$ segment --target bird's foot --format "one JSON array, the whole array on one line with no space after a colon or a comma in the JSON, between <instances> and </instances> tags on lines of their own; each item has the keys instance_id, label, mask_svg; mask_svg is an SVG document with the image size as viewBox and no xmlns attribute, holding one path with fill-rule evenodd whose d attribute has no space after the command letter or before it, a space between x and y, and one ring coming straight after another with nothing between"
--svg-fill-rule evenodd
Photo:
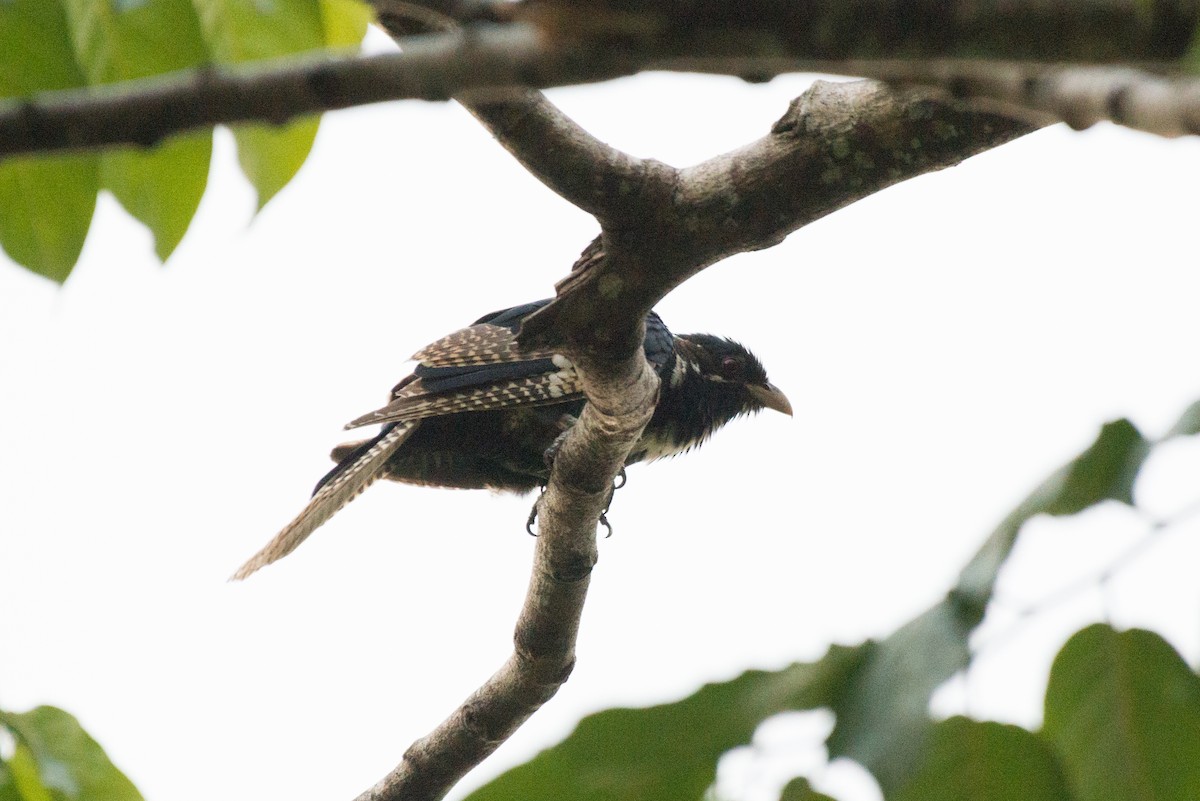
<instances>
[{"instance_id":1,"label":"bird's foot","mask_svg":"<svg viewBox=\"0 0 1200 801\"><path fill-rule=\"evenodd\" d=\"M613 528L606 517L611 505L616 490L622 488L625 484L627 479L625 469L622 468L613 483L609 490L607 500L599 518L599 522L606 530L605 539L610 538L613 533Z\"/></svg>"},{"instance_id":2,"label":"bird's foot","mask_svg":"<svg viewBox=\"0 0 1200 801\"><path fill-rule=\"evenodd\" d=\"M526 531L530 536L537 537L538 535L533 528L536 522L538 514L538 507L541 500L541 496L545 493L546 486L542 485L541 490L538 497L535 501L530 510L526 525Z\"/></svg>"},{"instance_id":3,"label":"bird's foot","mask_svg":"<svg viewBox=\"0 0 1200 801\"><path fill-rule=\"evenodd\" d=\"M627 483L626 469L622 468L610 488L605 504L597 522L606 529L605 539L610 538L613 533L613 528L606 516L611 504L616 490L621 488ZM531 507L526 524L526 531L531 536L539 536L534 530L538 515L538 507L542 496L546 490L547 485L543 484L538 498ZM543 454L548 468L552 466L554 457L560 448L566 433L565 430Z\"/></svg>"}]
</instances>

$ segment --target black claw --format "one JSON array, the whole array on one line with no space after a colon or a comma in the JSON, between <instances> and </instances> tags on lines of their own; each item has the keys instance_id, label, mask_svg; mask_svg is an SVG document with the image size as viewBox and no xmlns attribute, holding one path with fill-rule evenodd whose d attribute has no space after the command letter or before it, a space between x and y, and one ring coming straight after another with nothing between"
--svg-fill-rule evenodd
<instances>
[{"instance_id":1,"label":"black claw","mask_svg":"<svg viewBox=\"0 0 1200 801\"><path fill-rule=\"evenodd\" d=\"M616 490L621 488L626 485L627 479L626 472L623 466L616 478L620 482L614 481L613 489Z\"/></svg>"},{"instance_id":2,"label":"black claw","mask_svg":"<svg viewBox=\"0 0 1200 801\"><path fill-rule=\"evenodd\" d=\"M536 537L539 535L532 529L537 519L538 513L538 505L541 498L541 493L532 506L526 524L526 531L531 536ZM542 488L542 495L545 491L545 485Z\"/></svg>"},{"instance_id":3,"label":"black claw","mask_svg":"<svg viewBox=\"0 0 1200 801\"><path fill-rule=\"evenodd\" d=\"M606 539L611 537L613 533L613 529L611 525L608 521L605 513L601 513L599 519L599 523L604 526L607 531L605 538Z\"/></svg>"}]
</instances>

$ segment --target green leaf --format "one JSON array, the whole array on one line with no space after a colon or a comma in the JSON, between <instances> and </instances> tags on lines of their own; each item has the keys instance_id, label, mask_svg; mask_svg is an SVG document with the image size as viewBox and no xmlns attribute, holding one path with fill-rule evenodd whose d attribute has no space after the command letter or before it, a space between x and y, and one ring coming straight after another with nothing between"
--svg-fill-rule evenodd
<instances>
[{"instance_id":1,"label":"green leaf","mask_svg":"<svg viewBox=\"0 0 1200 801\"><path fill-rule=\"evenodd\" d=\"M94 211L99 185L97 158L93 156L58 157L26 157L0 162L0 245L13 260L37 273L60 283L68 277L81 252Z\"/></svg>"},{"instance_id":2,"label":"green leaf","mask_svg":"<svg viewBox=\"0 0 1200 801\"><path fill-rule=\"evenodd\" d=\"M109 760L101 748L82 728L74 717L59 708L43 706L22 714L0 712L0 724L9 730L17 740L16 752L8 764L23 799L31 801L112 801L142 801L142 797L130 781ZM49 792L38 793L38 786Z\"/></svg>"},{"instance_id":3,"label":"green leaf","mask_svg":"<svg viewBox=\"0 0 1200 801\"><path fill-rule=\"evenodd\" d=\"M97 157L88 155L57 158L26 157L0 162L0 246L13 260L50 279L61 282L69 275L82 249L94 210L99 185ZM0 96L13 97L82 86L86 79L76 63L65 16L58 2L43 0L14 0L0 3Z\"/></svg>"},{"instance_id":4,"label":"green leaf","mask_svg":"<svg viewBox=\"0 0 1200 801\"><path fill-rule=\"evenodd\" d=\"M1094 444L1050 477L1001 523L964 569L955 588L943 600L875 646L862 661L833 708L838 720L828 742L831 756L849 756L870 769L887 795L903 787L922 760L933 727L926 710L932 693L969 662L968 636L982 619L1001 568L1011 552L1023 523L1040 512L1055 515L1073 514L1108 498L1130 503L1133 480L1152 446L1126 419L1104 425Z\"/></svg>"},{"instance_id":5,"label":"green leaf","mask_svg":"<svg viewBox=\"0 0 1200 801\"><path fill-rule=\"evenodd\" d=\"M189 0L141 0L135 3L115 3L111 0L65 0L77 56L91 86L126 81L204 65L208 59L196 11ZM194 215L206 187L211 153L211 130L174 138L148 151L123 150L109 151L101 156L101 187L110 190L126 210L150 229L155 238L157 255L164 261L180 242Z\"/></svg>"},{"instance_id":6,"label":"green leaf","mask_svg":"<svg viewBox=\"0 0 1200 801\"><path fill-rule=\"evenodd\" d=\"M320 48L326 43L319 0L194 0L204 37L210 51L220 63L236 63L273 59Z\"/></svg>"},{"instance_id":7,"label":"green leaf","mask_svg":"<svg viewBox=\"0 0 1200 801\"><path fill-rule=\"evenodd\" d=\"M955 717L933 725L925 759L910 782L891 801L1063 801L1070 799L1060 766L1052 750L1039 736L1020 727L992 722L981 722L962 717Z\"/></svg>"},{"instance_id":8,"label":"green leaf","mask_svg":"<svg viewBox=\"0 0 1200 801\"><path fill-rule=\"evenodd\" d=\"M813 790L806 779L799 777L790 781L783 789L780 796L780 801L836 801L831 797Z\"/></svg>"},{"instance_id":9,"label":"green leaf","mask_svg":"<svg viewBox=\"0 0 1200 801\"><path fill-rule=\"evenodd\" d=\"M198 6L203 30L210 49L220 62L233 63L275 58L323 48L327 41L320 0L195 0ZM234 126L242 170L257 190L259 210L294 176L310 152L319 122L313 117L277 127L261 124Z\"/></svg>"},{"instance_id":10,"label":"green leaf","mask_svg":"<svg viewBox=\"0 0 1200 801\"><path fill-rule=\"evenodd\" d=\"M212 131L172 138L149 152L111 151L101 157L101 184L110 190L128 212L148 227L154 236L156 254L164 262L183 238L195 214L207 184L212 147Z\"/></svg>"},{"instance_id":11,"label":"green leaf","mask_svg":"<svg viewBox=\"0 0 1200 801\"><path fill-rule=\"evenodd\" d=\"M1112 500L1132 505L1132 491L1138 472L1150 452L1152 445L1129 420L1119 419L1103 426L1096 440L1087 450L1055 472L1032 492L1016 509L1005 518L962 572L955 590L964 601L983 610L990 599L999 570L1015 545L1019 531L1026 521L1041 513L1058 516L1075 514L1103 501Z\"/></svg>"},{"instance_id":12,"label":"green leaf","mask_svg":"<svg viewBox=\"0 0 1200 801\"><path fill-rule=\"evenodd\" d=\"M77 60L91 86L138 79L201 65L208 59L195 9L189 0L139 0L135 2L115 2L111 0L59 0L65 8Z\"/></svg>"},{"instance_id":13,"label":"green leaf","mask_svg":"<svg viewBox=\"0 0 1200 801\"><path fill-rule=\"evenodd\" d=\"M65 16L58 2L45 0L9 0L0 4L0 97L25 97L44 91L74 88L84 85L84 77L75 60Z\"/></svg>"},{"instance_id":14,"label":"green leaf","mask_svg":"<svg viewBox=\"0 0 1200 801\"><path fill-rule=\"evenodd\" d=\"M1165 440L1180 436L1188 436L1200 433L1200 401L1196 401L1190 405L1163 438Z\"/></svg>"},{"instance_id":15,"label":"green leaf","mask_svg":"<svg viewBox=\"0 0 1200 801\"><path fill-rule=\"evenodd\" d=\"M713 784L719 755L748 741L761 721L777 712L826 706L861 656L860 649L835 646L817 663L797 664L778 672L749 671L729 682L708 685L679 702L640 709L611 709L586 717L566 740L502 775L470 795L467 801L538 801L543 800L602 801L617 798L627 801L695 801Z\"/></svg>"},{"instance_id":16,"label":"green leaf","mask_svg":"<svg viewBox=\"0 0 1200 801\"><path fill-rule=\"evenodd\" d=\"M326 45L332 48L357 48L365 36L368 24L374 17L372 8L360 0L320 0L320 8L324 31Z\"/></svg>"},{"instance_id":17,"label":"green leaf","mask_svg":"<svg viewBox=\"0 0 1200 801\"><path fill-rule=\"evenodd\" d=\"M257 207L260 211L295 175L308 157L320 123L317 118L308 118L277 128L260 125L237 126L234 132L238 147L238 159L244 173L257 191Z\"/></svg>"},{"instance_id":18,"label":"green leaf","mask_svg":"<svg viewBox=\"0 0 1200 801\"><path fill-rule=\"evenodd\" d=\"M840 689L832 706L837 722L828 739L829 757L846 756L857 761L873 773L886 795L903 785L923 755L931 724L927 711L929 699L935 689L967 665L969 657L967 638L980 619L977 609L961 605L953 594L866 651L854 672Z\"/></svg>"},{"instance_id":19,"label":"green leaf","mask_svg":"<svg viewBox=\"0 0 1200 801\"><path fill-rule=\"evenodd\" d=\"M0 774L7 773L7 777L0 775L0 799L20 801L54 801L49 790L41 780L36 762L27 748L18 746L10 761L0 769Z\"/></svg>"},{"instance_id":20,"label":"green leaf","mask_svg":"<svg viewBox=\"0 0 1200 801\"><path fill-rule=\"evenodd\" d=\"M1053 662L1046 695L1044 735L1056 746L1077 801L1193 801L1200 798L1200 681L1174 649L1156 633L1137 629L1121 632L1099 623L1074 634Z\"/></svg>"}]
</instances>

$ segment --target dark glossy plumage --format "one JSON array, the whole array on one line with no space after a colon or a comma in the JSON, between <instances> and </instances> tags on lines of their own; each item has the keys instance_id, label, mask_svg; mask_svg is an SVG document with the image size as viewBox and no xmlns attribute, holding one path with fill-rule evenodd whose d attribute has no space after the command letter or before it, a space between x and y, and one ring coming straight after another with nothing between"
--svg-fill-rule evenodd
<instances>
[{"instance_id":1,"label":"dark glossy plumage","mask_svg":"<svg viewBox=\"0 0 1200 801\"><path fill-rule=\"evenodd\" d=\"M393 389L387 405L352 421L347 428L382 423L379 435L337 447L332 454L338 464L318 483L308 507L233 576L240 579L289 553L314 530L379 477L424 486L489 489L525 493L545 483L549 473L544 453L575 422L585 402L574 366L565 356L549 351L520 352L514 338L523 319L550 301L544 300L495 312L417 352L417 368ZM731 340L701 334L673 336L653 311L646 321L645 354L661 380L657 407L627 463L661 458L693 448L734 417L767 407L791 414L786 397L769 383L761 363L747 350Z\"/></svg>"}]
</instances>

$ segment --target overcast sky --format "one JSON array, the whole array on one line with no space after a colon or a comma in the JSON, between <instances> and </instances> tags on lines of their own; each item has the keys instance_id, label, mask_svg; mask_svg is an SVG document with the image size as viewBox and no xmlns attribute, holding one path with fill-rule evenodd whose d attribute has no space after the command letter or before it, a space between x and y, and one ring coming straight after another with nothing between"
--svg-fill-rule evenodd
<instances>
[{"instance_id":1,"label":"overcast sky","mask_svg":"<svg viewBox=\"0 0 1200 801\"><path fill-rule=\"evenodd\" d=\"M523 531L530 498L376 485L283 562L236 586L224 579L301 508L346 420L378 406L417 348L491 310L549 295L597 226L523 172L463 110L449 104L396 103L327 116L311 158L296 180L257 217L226 131L218 131L210 191L189 234L165 268L155 264L148 234L105 196L79 266L61 289L0 259L0 706L14 711L50 702L76 714L150 800L270 797L309 801L350 798L379 778L505 659L527 580L533 542ZM1195 178L1200 172L1200 142L1169 142L1104 126L1082 134L1058 127L881 193L799 231L776 249L729 259L682 286L658 307L672 330L730 335L756 351L797 412L736 421L696 454L632 469L609 514L616 534L601 543L572 680L456 794L557 741L588 710L677 699L707 681L819 657L828 644L885 635L938 599L991 528L1045 474L1089 444L1102 422L1123 415L1157 436L1199 395ZM936 710L1037 725L1048 662L1068 634L1090 619L1156 627L1195 664L1200 654L1200 615L1193 576L1198 552L1195 523L1176 526L1102 592L1087 589L1002 637L970 673L936 698ZM684 167L760 137L810 80L796 77L753 86L727 79L652 75L551 94L566 111L599 137L632 153ZM1035 601L1106 564L1147 530L1143 516L1107 507L1070 520L1033 521L1000 588L1010 609ZM756 750L730 759L723 787L762 799L784 778L782 751L842 801L868 801L878 794L853 767L818 768L827 721L818 715L763 731ZM1154 514L1167 514L1199 496L1200 449L1185 441L1156 456L1138 493Z\"/></svg>"}]
</instances>

